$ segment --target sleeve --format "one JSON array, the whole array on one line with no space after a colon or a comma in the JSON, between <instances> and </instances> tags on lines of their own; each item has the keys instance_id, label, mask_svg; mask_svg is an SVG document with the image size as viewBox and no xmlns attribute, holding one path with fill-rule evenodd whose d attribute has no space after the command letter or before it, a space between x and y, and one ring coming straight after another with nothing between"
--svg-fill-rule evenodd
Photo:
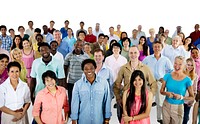
<instances>
[{"instance_id":1,"label":"sleeve","mask_svg":"<svg viewBox=\"0 0 200 124\"><path fill-rule=\"evenodd\" d=\"M78 118L79 108L80 100L79 91L78 87L77 82L76 82L73 89L72 94L71 109L71 115L70 115L72 120L77 120Z\"/></svg>"},{"instance_id":2,"label":"sleeve","mask_svg":"<svg viewBox=\"0 0 200 124\"><path fill-rule=\"evenodd\" d=\"M166 57L166 73L171 73L173 70L173 66L170 60Z\"/></svg>"},{"instance_id":3,"label":"sleeve","mask_svg":"<svg viewBox=\"0 0 200 124\"><path fill-rule=\"evenodd\" d=\"M27 84L26 83L25 90L25 97L24 102L26 103L30 103L31 101L30 94L30 90Z\"/></svg>"},{"instance_id":4,"label":"sleeve","mask_svg":"<svg viewBox=\"0 0 200 124\"><path fill-rule=\"evenodd\" d=\"M148 62L147 58L149 57L145 57L143 61L141 62L146 65L148 64Z\"/></svg>"},{"instance_id":5,"label":"sleeve","mask_svg":"<svg viewBox=\"0 0 200 124\"><path fill-rule=\"evenodd\" d=\"M63 106L64 112L69 112L69 105L67 96L66 91L64 88L62 88L64 93L64 101Z\"/></svg>"},{"instance_id":6,"label":"sleeve","mask_svg":"<svg viewBox=\"0 0 200 124\"><path fill-rule=\"evenodd\" d=\"M71 53L67 54L65 57L64 64L65 66L69 66L70 63Z\"/></svg>"},{"instance_id":7,"label":"sleeve","mask_svg":"<svg viewBox=\"0 0 200 124\"><path fill-rule=\"evenodd\" d=\"M37 76L36 72L37 68L36 67L36 61L37 59L33 61L32 66L31 72L30 75L32 78L36 78L36 74Z\"/></svg>"},{"instance_id":8,"label":"sleeve","mask_svg":"<svg viewBox=\"0 0 200 124\"><path fill-rule=\"evenodd\" d=\"M104 107L105 111L104 109L105 113L104 112L105 117L103 118L110 118L112 114L111 113L111 102L110 89L107 81L105 79L104 85L105 83L105 92L104 96L105 94L104 101L105 109Z\"/></svg>"},{"instance_id":9,"label":"sleeve","mask_svg":"<svg viewBox=\"0 0 200 124\"><path fill-rule=\"evenodd\" d=\"M187 79L186 85L187 89L188 87L192 86L192 81L188 76Z\"/></svg>"},{"instance_id":10,"label":"sleeve","mask_svg":"<svg viewBox=\"0 0 200 124\"><path fill-rule=\"evenodd\" d=\"M39 116L40 114L40 109L42 102L42 96L40 92L36 95L36 97L33 108L32 113L33 116Z\"/></svg>"},{"instance_id":11,"label":"sleeve","mask_svg":"<svg viewBox=\"0 0 200 124\"><path fill-rule=\"evenodd\" d=\"M157 90L158 90L157 83L153 75L153 74L148 66L146 66L148 73L148 78L147 76L148 82L150 85L151 90L153 94L154 95L155 95Z\"/></svg>"},{"instance_id":12,"label":"sleeve","mask_svg":"<svg viewBox=\"0 0 200 124\"><path fill-rule=\"evenodd\" d=\"M4 106L5 106L5 88L1 86L0 87L0 108Z\"/></svg>"},{"instance_id":13,"label":"sleeve","mask_svg":"<svg viewBox=\"0 0 200 124\"><path fill-rule=\"evenodd\" d=\"M121 98L120 94L121 84L124 77L123 74L124 76L124 71L123 66L122 66L119 71L117 77L116 82L115 80L113 90L116 97L116 100Z\"/></svg>"},{"instance_id":14,"label":"sleeve","mask_svg":"<svg viewBox=\"0 0 200 124\"><path fill-rule=\"evenodd\" d=\"M170 74L168 73L164 75L163 79L166 83Z\"/></svg>"},{"instance_id":15,"label":"sleeve","mask_svg":"<svg viewBox=\"0 0 200 124\"><path fill-rule=\"evenodd\" d=\"M64 66L59 64L59 62L56 64L58 64L57 67L57 75L58 79L66 78L65 77Z\"/></svg>"}]
</instances>

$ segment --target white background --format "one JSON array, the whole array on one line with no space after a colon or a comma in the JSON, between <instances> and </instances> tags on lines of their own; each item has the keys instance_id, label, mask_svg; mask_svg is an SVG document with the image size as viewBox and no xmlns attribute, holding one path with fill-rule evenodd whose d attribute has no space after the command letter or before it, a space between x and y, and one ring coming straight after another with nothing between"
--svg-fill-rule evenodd
<instances>
[{"instance_id":1,"label":"white background","mask_svg":"<svg viewBox=\"0 0 200 124\"><path fill-rule=\"evenodd\" d=\"M49 26L49 21L54 19L55 23L55 28L59 29L64 26L64 22L67 18L70 22L69 28L70 26L75 32L79 27L79 22L84 20L85 24L85 29L90 26L94 27L96 22L99 22L103 31L107 34L109 26L113 26L116 28L117 23L122 25L122 31L126 31L130 38L131 34L131 31L135 28L140 24L143 26L143 31L145 31L146 35L149 36L148 30L153 27L158 32L159 26L164 26L165 28L170 30L170 37L174 32L177 25L181 25L183 27L182 29L186 36L187 36L194 30L194 26L196 23L200 23L200 0L189 0L185 1L181 0L124 0L62 0L1 0L1 4L0 25L2 24L6 25L8 29L13 27L18 35L17 27L22 24L26 28L28 28L27 22L32 19L34 23L34 28L38 27L41 28L45 24Z\"/></svg>"}]
</instances>

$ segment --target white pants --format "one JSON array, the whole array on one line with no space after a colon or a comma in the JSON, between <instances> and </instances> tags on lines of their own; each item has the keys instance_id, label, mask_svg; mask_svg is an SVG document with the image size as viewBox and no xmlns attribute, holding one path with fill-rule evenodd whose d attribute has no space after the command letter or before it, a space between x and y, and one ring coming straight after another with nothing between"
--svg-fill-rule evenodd
<instances>
[{"instance_id":1,"label":"white pants","mask_svg":"<svg viewBox=\"0 0 200 124\"><path fill-rule=\"evenodd\" d=\"M16 122L13 122L12 119L14 119L14 116L9 114L7 114L3 112L2 113L1 120L1 124L29 124L27 113L25 114L23 118Z\"/></svg>"}]
</instances>

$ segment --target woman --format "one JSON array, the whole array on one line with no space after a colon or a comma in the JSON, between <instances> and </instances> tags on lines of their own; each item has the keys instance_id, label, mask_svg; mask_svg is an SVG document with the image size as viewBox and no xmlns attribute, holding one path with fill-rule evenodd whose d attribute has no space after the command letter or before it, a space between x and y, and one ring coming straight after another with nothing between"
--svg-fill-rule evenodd
<instances>
[{"instance_id":1,"label":"woman","mask_svg":"<svg viewBox=\"0 0 200 124\"><path fill-rule=\"evenodd\" d=\"M132 41L128 38L126 37L122 39L122 50L121 55L125 57L127 60L128 62L129 60L129 50L131 42Z\"/></svg>"},{"instance_id":2,"label":"woman","mask_svg":"<svg viewBox=\"0 0 200 124\"><path fill-rule=\"evenodd\" d=\"M90 43L86 43L85 42L84 47L83 49L86 54L89 54L87 55L91 58L89 59L94 59L94 56L91 52L91 48Z\"/></svg>"},{"instance_id":3,"label":"woman","mask_svg":"<svg viewBox=\"0 0 200 124\"><path fill-rule=\"evenodd\" d=\"M22 26L19 26L18 28L18 32L19 32L22 39L24 40L27 39L25 40L29 39L29 35L28 34L24 34L25 30L26 29Z\"/></svg>"},{"instance_id":4,"label":"woman","mask_svg":"<svg viewBox=\"0 0 200 124\"><path fill-rule=\"evenodd\" d=\"M20 35L15 35L14 40L13 38L13 43L11 47L11 51L12 50L15 48L23 49L22 44L22 39Z\"/></svg>"},{"instance_id":5,"label":"woman","mask_svg":"<svg viewBox=\"0 0 200 124\"><path fill-rule=\"evenodd\" d=\"M183 45L183 43L185 39L185 34L182 32L178 33L177 35L181 37L181 41L180 45Z\"/></svg>"},{"instance_id":6,"label":"woman","mask_svg":"<svg viewBox=\"0 0 200 124\"><path fill-rule=\"evenodd\" d=\"M42 80L46 87L37 94L36 97L32 112L32 114L34 117L34 118L38 124L63 124L67 122L68 120L68 115L69 107L66 92L65 88L61 87L56 85L57 80L58 80L55 73L52 71L48 70L42 74ZM62 109L64 109L65 115L63 120Z\"/></svg>"},{"instance_id":7,"label":"woman","mask_svg":"<svg viewBox=\"0 0 200 124\"><path fill-rule=\"evenodd\" d=\"M116 43L118 42L114 39L110 41L109 49L106 51L105 57L107 57L113 54L112 50L112 46L115 42Z\"/></svg>"},{"instance_id":8,"label":"woman","mask_svg":"<svg viewBox=\"0 0 200 124\"><path fill-rule=\"evenodd\" d=\"M166 95L165 100L163 104L162 110L163 114L163 123L166 124L171 124L169 123L176 124L182 124L184 111L183 109L184 100L188 100L190 101L194 100L194 95L192 86L192 82L190 78L185 74L183 73L184 65L184 57L180 56L178 56L175 58L174 67L174 71L165 75L162 81L162 86L160 90L160 92L162 95ZM189 96L185 96L186 92L187 90L189 94Z\"/></svg>"},{"instance_id":9,"label":"woman","mask_svg":"<svg viewBox=\"0 0 200 124\"><path fill-rule=\"evenodd\" d=\"M32 64L34 60L35 56L34 58L35 54L35 53L33 49L34 48L32 48L30 43L29 40L26 39L22 41L23 48L22 51L22 61L23 61L27 71L26 77L27 79L28 86L30 86L30 83L31 79L30 75Z\"/></svg>"},{"instance_id":10,"label":"woman","mask_svg":"<svg viewBox=\"0 0 200 124\"><path fill-rule=\"evenodd\" d=\"M196 73L195 72L195 63L193 59L192 58L188 58L186 61L186 67L183 72L192 80L192 84L194 93L194 97L197 93L197 89L198 77ZM184 113L183 124L187 124L187 123L189 119L189 115L191 106L192 106L194 102L193 100L191 101L184 101ZM188 96L188 93L186 93L186 96Z\"/></svg>"},{"instance_id":11,"label":"woman","mask_svg":"<svg viewBox=\"0 0 200 124\"><path fill-rule=\"evenodd\" d=\"M159 41L163 44L163 48L166 48L164 47L169 45L166 43L166 36L163 34L162 33L159 37Z\"/></svg>"},{"instance_id":12,"label":"woman","mask_svg":"<svg viewBox=\"0 0 200 124\"><path fill-rule=\"evenodd\" d=\"M150 117L149 117L152 104L153 94L146 89L145 84L145 80L143 72L139 70L135 70L132 74L131 76L130 85L130 89L124 91L123 96L123 120L122 118L121 124L150 124Z\"/></svg>"},{"instance_id":13,"label":"woman","mask_svg":"<svg viewBox=\"0 0 200 124\"><path fill-rule=\"evenodd\" d=\"M191 41L192 41L191 37L186 37L184 41L183 40L183 45L186 51L186 57L189 58L190 58L190 51L193 46Z\"/></svg>"},{"instance_id":14,"label":"woman","mask_svg":"<svg viewBox=\"0 0 200 124\"><path fill-rule=\"evenodd\" d=\"M16 48L11 51L11 56L13 57L10 57L14 59L11 61L15 61L19 63L20 63L21 67L20 76L20 78L22 81L27 83L27 77L26 79L27 71L25 65L22 59L22 53L20 49Z\"/></svg>"},{"instance_id":15,"label":"woman","mask_svg":"<svg viewBox=\"0 0 200 124\"><path fill-rule=\"evenodd\" d=\"M9 57L5 54L0 54L0 86L8 77L8 73L7 70L8 72L7 67L9 61Z\"/></svg>"},{"instance_id":16,"label":"woman","mask_svg":"<svg viewBox=\"0 0 200 124\"><path fill-rule=\"evenodd\" d=\"M120 40L118 42L122 47L123 43L122 45L122 39L126 37L128 37L128 36L127 32L122 32L120 36Z\"/></svg>"},{"instance_id":17,"label":"woman","mask_svg":"<svg viewBox=\"0 0 200 124\"><path fill-rule=\"evenodd\" d=\"M2 118L1 123L4 124L29 124L28 118L27 115L27 111L30 105L31 100L30 97L30 91L28 86L25 82L21 81L19 77L20 75L21 67L19 63L17 62L10 62L7 67L9 76L1 86L0 84L0 111L2 111Z\"/></svg>"},{"instance_id":18,"label":"woman","mask_svg":"<svg viewBox=\"0 0 200 124\"><path fill-rule=\"evenodd\" d=\"M144 58L150 54L148 45L147 44L146 37L145 36L141 36L139 40L139 43L138 48L140 53L139 60L142 61L143 61Z\"/></svg>"}]
</instances>

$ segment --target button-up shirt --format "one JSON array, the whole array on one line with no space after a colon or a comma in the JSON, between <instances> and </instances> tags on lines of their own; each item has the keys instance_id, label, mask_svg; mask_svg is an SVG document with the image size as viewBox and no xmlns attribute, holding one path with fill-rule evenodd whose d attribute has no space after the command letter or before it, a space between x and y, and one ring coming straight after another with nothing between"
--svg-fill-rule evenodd
<instances>
[{"instance_id":1,"label":"button-up shirt","mask_svg":"<svg viewBox=\"0 0 200 124\"><path fill-rule=\"evenodd\" d=\"M64 109L64 112L68 112L69 110L69 105L67 99L66 91L65 88L59 86L55 87L57 88L55 95L52 95L50 91L46 88L42 90L37 94L33 108L32 115L35 116L40 116L40 118L43 123L48 124L60 124L64 123L64 121L62 113L62 109ZM40 114L40 107L42 107L42 109L41 116Z\"/></svg>"},{"instance_id":2,"label":"button-up shirt","mask_svg":"<svg viewBox=\"0 0 200 124\"><path fill-rule=\"evenodd\" d=\"M63 40L64 42L65 40L68 44L71 50L74 48L74 44L76 43L76 40L72 35L70 39L69 36L66 36Z\"/></svg>"},{"instance_id":3,"label":"button-up shirt","mask_svg":"<svg viewBox=\"0 0 200 124\"><path fill-rule=\"evenodd\" d=\"M42 34L44 38L45 36L46 39L46 41L49 45L51 41L55 39L54 38L52 34L48 32L47 34Z\"/></svg>"},{"instance_id":4,"label":"button-up shirt","mask_svg":"<svg viewBox=\"0 0 200 124\"><path fill-rule=\"evenodd\" d=\"M91 35L89 34L85 36L85 41L91 43L93 43L97 41L96 35L95 37L92 33Z\"/></svg>"},{"instance_id":5,"label":"button-up shirt","mask_svg":"<svg viewBox=\"0 0 200 124\"><path fill-rule=\"evenodd\" d=\"M68 53L72 51L72 50L69 46L68 42L67 42L64 40L62 40L60 44L57 48L57 52L58 50L63 56L64 59L65 57Z\"/></svg>"},{"instance_id":6,"label":"button-up shirt","mask_svg":"<svg viewBox=\"0 0 200 124\"><path fill-rule=\"evenodd\" d=\"M4 37L1 35L0 36L0 40L2 40L2 43L1 48L7 50L9 53L10 51L10 49L12 45L12 38L11 37L7 35Z\"/></svg>"},{"instance_id":7,"label":"button-up shirt","mask_svg":"<svg viewBox=\"0 0 200 124\"><path fill-rule=\"evenodd\" d=\"M82 77L82 78L75 83L72 94L71 111L71 116L72 120L78 120L78 123L81 124L103 124L105 118L110 118L111 116L111 104L110 91L108 82L104 79L97 76L96 76L95 80L92 84L87 80L85 76Z\"/></svg>"},{"instance_id":8,"label":"button-up shirt","mask_svg":"<svg viewBox=\"0 0 200 124\"><path fill-rule=\"evenodd\" d=\"M16 90L14 90L10 82L10 78L7 78L4 83L0 85L0 108L4 106L12 110L15 110L23 108L23 106L25 103L29 103L31 102L30 95L30 91L28 86L27 83L24 82L19 79L18 78L19 82L17 86Z\"/></svg>"}]
</instances>

